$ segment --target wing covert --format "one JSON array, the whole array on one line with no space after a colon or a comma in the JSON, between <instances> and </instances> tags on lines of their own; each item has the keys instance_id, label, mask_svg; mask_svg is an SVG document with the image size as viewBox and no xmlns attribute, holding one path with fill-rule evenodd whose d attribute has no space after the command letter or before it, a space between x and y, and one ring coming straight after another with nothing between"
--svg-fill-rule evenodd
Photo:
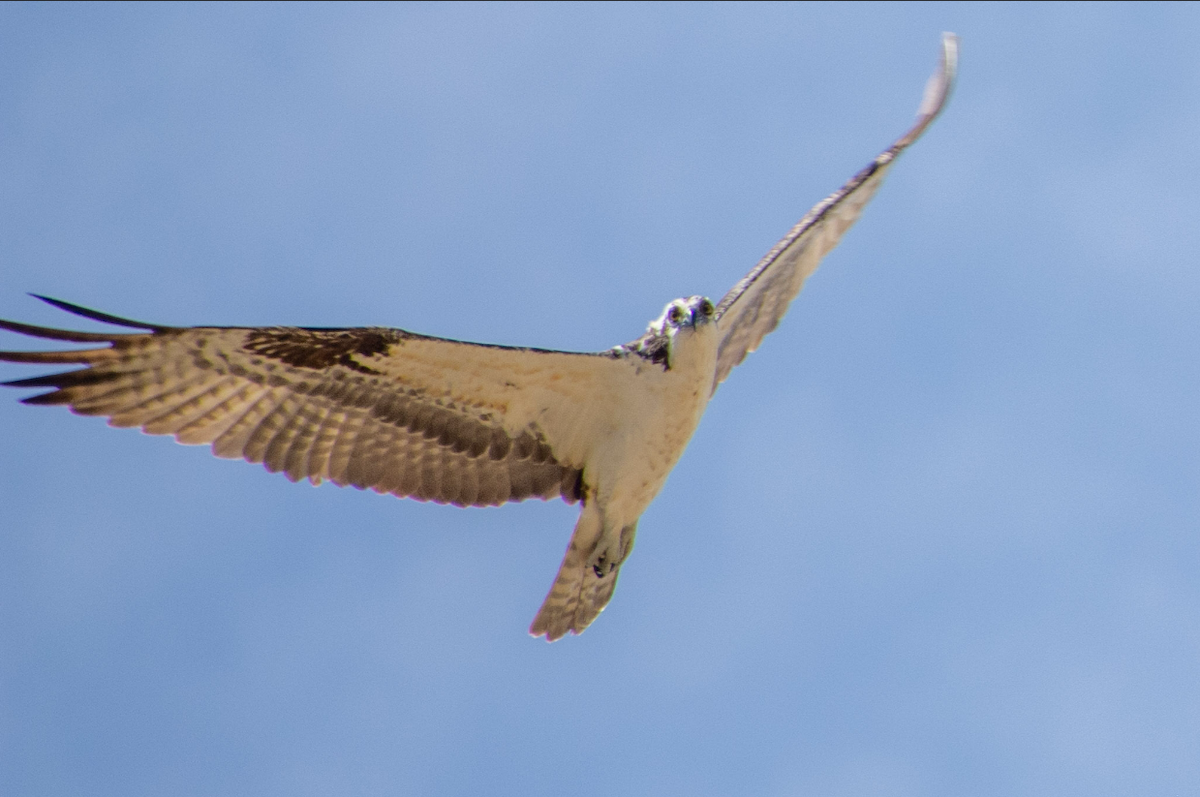
<instances>
[{"instance_id":1,"label":"wing covert","mask_svg":"<svg viewBox=\"0 0 1200 797\"><path fill-rule=\"evenodd\" d=\"M816 205L770 251L753 269L726 294L717 307L717 318L722 330L713 390L726 378L733 367L741 363L779 323L806 280L857 219L880 185L887 170L901 152L919 138L944 107L953 85L957 63L958 37L946 32L942 40L942 52L938 68L927 84L916 122L908 131L840 189Z\"/></svg>"}]
</instances>

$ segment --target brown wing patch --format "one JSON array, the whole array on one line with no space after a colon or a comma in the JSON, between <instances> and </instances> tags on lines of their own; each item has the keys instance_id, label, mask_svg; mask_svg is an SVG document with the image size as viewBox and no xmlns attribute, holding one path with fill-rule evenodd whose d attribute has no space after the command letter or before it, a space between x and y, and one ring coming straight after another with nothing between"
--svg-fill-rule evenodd
<instances>
[{"instance_id":1,"label":"brown wing patch","mask_svg":"<svg viewBox=\"0 0 1200 797\"><path fill-rule=\"evenodd\" d=\"M388 354L391 345L403 340L403 334L397 330L378 328L327 330L281 327L248 330L244 345L246 351L274 359L291 366L320 370L335 365L340 365L362 373L379 373L355 360L352 355L367 357Z\"/></svg>"}]
</instances>

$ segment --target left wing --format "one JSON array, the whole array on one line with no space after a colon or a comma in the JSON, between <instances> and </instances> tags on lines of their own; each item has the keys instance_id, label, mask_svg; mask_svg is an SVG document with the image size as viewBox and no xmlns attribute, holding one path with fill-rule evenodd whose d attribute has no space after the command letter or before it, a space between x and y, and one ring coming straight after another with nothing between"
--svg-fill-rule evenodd
<instances>
[{"instance_id":1,"label":"left wing","mask_svg":"<svg viewBox=\"0 0 1200 797\"><path fill-rule=\"evenodd\" d=\"M81 369L5 383L10 386L55 388L24 400L28 404L67 404L76 414L108 416L111 426L140 427L149 434L171 434L185 444L210 444L216 456L264 463L268 470L284 472L291 480L310 479L457 505L492 505L532 497L579 500L585 496L584 466L598 431L612 427L633 369L614 357L464 343L385 328L342 329L171 327L141 324L47 298L46 302L91 319L145 330L137 333L78 333L0 320L0 328L45 339L102 345L78 351L0 351L0 361L86 366Z\"/></svg>"},{"instance_id":2,"label":"left wing","mask_svg":"<svg viewBox=\"0 0 1200 797\"><path fill-rule=\"evenodd\" d=\"M741 363L779 323L806 280L816 269L823 257L836 246L842 236L857 219L880 185L887 170L901 152L918 139L943 108L949 96L956 73L958 38L947 32L943 36L940 66L930 80L914 126L843 187L814 207L719 303L716 314L721 334L713 391L727 377L733 367Z\"/></svg>"}]
</instances>

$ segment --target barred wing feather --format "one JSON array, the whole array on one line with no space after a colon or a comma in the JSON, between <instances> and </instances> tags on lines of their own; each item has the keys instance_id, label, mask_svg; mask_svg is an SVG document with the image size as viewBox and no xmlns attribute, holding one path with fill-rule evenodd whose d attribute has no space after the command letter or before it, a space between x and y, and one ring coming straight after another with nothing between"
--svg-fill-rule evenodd
<instances>
[{"instance_id":1,"label":"barred wing feather","mask_svg":"<svg viewBox=\"0 0 1200 797\"><path fill-rule=\"evenodd\" d=\"M293 480L326 481L425 500L462 505L493 505L532 497L580 500L584 493L582 467L588 451L582 433L591 416L615 404L610 395L628 370L608 356L461 343L385 328L344 329L167 327L136 323L55 300L46 300L64 309L99 320L149 330L139 333L82 333L0 321L0 328L42 338L106 345L80 351L0 352L0 361L84 365L83 369L6 383L18 387L51 387L54 391L24 399L29 404L68 404L76 414L107 416L112 426L139 427L150 434L169 434L185 444L210 444L215 455L261 463Z\"/></svg>"}]
</instances>

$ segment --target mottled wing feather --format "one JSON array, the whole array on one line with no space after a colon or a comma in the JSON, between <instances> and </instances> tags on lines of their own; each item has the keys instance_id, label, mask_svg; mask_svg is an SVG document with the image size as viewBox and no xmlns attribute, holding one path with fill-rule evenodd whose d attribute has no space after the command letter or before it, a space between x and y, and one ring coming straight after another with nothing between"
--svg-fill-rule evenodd
<instances>
[{"instance_id":1,"label":"mottled wing feather","mask_svg":"<svg viewBox=\"0 0 1200 797\"><path fill-rule=\"evenodd\" d=\"M626 368L611 357L459 343L383 328L342 329L159 327L142 334L80 333L1 321L0 328L42 338L108 345L84 350L47 352L0 352L0 361L84 365L83 369L5 383L17 387L51 387L54 391L24 399L29 404L65 404L78 414L107 416L113 426L138 427L149 433L174 435L183 444L210 444L215 455L261 463L293 480L329 481L395 495L462 505L491 505L532 497L578 500L585 494L582 467L588 448L579 431L600 408L613 406L612 389ZM113 323L138 324L55 301L59 306Z\"/></svg>"},{"instance_id":2,"label":"mottled wing feather","mask_svg":"<svg viewBox=\"0 0 1200 797\"><path fill-rule=\"evenodd\" d=\"M727 377L731 370L760 345L762 339L776 327L806 280L816 269L823 257L837 245L843 235L855 222L880 185L887 170L902 151L916 141L945 105L952 87L957 63L957 37L945 33L939 67L929 82L914 126L839 190L818 204L740 281L730 290L717 306L717 317L722 333L713 390Z\"/></svg>"}]
</instances>

